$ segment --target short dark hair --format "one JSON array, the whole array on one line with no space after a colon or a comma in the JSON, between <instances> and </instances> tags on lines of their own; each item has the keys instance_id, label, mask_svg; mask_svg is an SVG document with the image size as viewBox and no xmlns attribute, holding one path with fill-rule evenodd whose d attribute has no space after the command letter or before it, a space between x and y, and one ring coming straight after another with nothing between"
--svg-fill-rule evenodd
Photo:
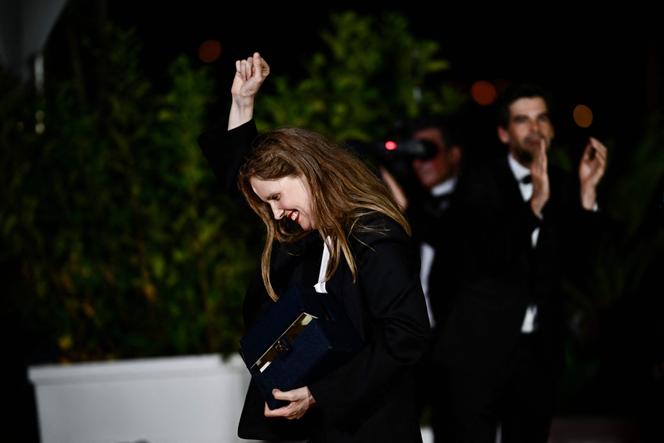
<instances>
[{"instance_id":1,"label":"short dark hair","mask_svg":"<svg viewBox=\"0 0 664 443\"><path fill-rule=\"evenodd\" d=\"M462 115L424 115L408 122L406 126L406 135L412 137L416 131L432 128L439 130L442 135L443 140L446 149L456 146L463 150L467 142L465 125L466 123Z\"/></svg>"},{"instance_id":2,"label":"short dark hair","mask_svg":"<svg viewBox=\"0 0 664 443\"><path fill-rule=\"evenodd\" d=\"M545 89L538 85L526 83L521 83L508 86L502 94L497 103L497 124L504 128L508 127L510 115L510 105L521 98L528 98L541 97L545 102L549 111L551 112L552 99L549 93Z\"/></svg>"}]
</instances>

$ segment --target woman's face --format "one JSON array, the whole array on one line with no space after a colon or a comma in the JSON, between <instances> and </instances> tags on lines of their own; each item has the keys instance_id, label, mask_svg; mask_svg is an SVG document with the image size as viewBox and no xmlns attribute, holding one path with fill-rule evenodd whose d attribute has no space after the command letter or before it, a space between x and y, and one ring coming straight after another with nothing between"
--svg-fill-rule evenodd
<instances>
[{"instance_id":1,"label":"woman's face","mask_svg":"<svg viewBox=\"0 0 664 443\"><path fill-rule=\"evenodd\" d=\"M264 202L270 205L275 219L279 219L287 217L299 224L303 230L310 230L315 228L315 221L311 209L311 193L306 182L302 177L292 175L273 180L265 180L254 177L250 177L250 183L255 194Z\"/></svg>"}]
</instances>

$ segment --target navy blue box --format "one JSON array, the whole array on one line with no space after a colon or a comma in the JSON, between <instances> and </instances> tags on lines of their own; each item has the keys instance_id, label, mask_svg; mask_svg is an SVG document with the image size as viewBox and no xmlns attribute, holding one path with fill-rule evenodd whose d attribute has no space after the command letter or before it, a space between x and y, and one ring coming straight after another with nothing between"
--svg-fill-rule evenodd
<instances>
[{"instance_id":1,"label":"navy blue box","mask_svg":"<svg viewBox=\"0 0 664 443\"><path fill-rule=\"evenodd\" d=\"M267 309L257 322L240 341L240 353L253 378L263 395L271 410L287 405L288 402L274 399L271 392L275 388L286 391L307 385L345 362L361 348L361 340L341 305L330 294L317 293L312 289L292 287Z\"/></svg>"}]
</instances>

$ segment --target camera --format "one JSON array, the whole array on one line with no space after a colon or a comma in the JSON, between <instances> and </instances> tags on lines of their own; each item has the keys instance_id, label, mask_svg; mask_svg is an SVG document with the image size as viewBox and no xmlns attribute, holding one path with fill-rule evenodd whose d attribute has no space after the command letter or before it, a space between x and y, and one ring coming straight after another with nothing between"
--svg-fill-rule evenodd
<instances>
[{"instance_id":1,"label":"camera","mask_svg":"<svg viewBox=\"0 0 664 443\"><path fill-rule=\"evenodd\" d=\"M438 149L434 143L425 140L405 139L400 140L389 140L381 142L363 142L355 140L346 141L346 145L362 157L368 156L376 161L380 164L385 164L400 160L411 160L416 159L425 160L433 158L436 154Z\"/></svg>"},{"instance_id":2,"label":"camera","mask_svg":"<svg viewBox=\"0 0 664 443\"><path fill-rule=\"evenodd\" d=\"M402 188L407 195L415 195L421 191L419 182L414 172L412 162L417 159L422 160L428 160L434 157L438 152L438 147L432 142L424 140L417 140L410 138L374 142L348 141L344 144L369 165L372 170L378 177L383 178L381 170L389 172Z\"/></svg>"}]
</instances>

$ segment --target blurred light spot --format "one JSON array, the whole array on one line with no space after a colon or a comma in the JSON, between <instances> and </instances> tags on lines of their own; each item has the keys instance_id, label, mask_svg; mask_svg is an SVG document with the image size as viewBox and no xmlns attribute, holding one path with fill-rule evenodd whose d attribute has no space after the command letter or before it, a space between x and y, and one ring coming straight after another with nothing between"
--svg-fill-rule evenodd
<instances>
[{"instance_id":1,"label":"blurred light spot","mask_svg":"<svg viewBox=\"0 0 664 443\"><path fill-rule=\"evenodd\" d=\"M68 350L72 348L73 342L72 337L69 335L63 335L58 338L58 345L61 350Z\"/></svg>"},{"instance_id":2,"label":"blurred light spot","mask_svg":"<svg viewBox=\"0 0 664 443\"><path fill-rule=\"evenodd\" d=\"M495 87L491 82L481 80L474 83L471 88L471 95L474 101L483 106L489 105L493 103L497 96L497 92Z\"/></svg>"},{"instance_id":3,"label":"blurred light spot","mask_svg":"<svg viewBox=\"0 0 664 443\"><path fill-rule=\"evenodd\" d=\"M422 99L423 95L422 91L420 87L414 87L413 92L413 98L416 102L420 102Z\"/></svg>"},{"instance_id":4,"label":"blurred light spot","mask_svg":"<svg viewBox=\"0 0 664 443\"><path fill-rule=\"evenodd\" d=\"M67 292L72 293L74 289L74 285L69 275L65 273L64 272L61 276L61 283L63 287Z\"/></svg>"},{"instance_id":5,"label":"blurred light spot","mask_svg":"<svg viewBox=\"0 0 664 443\"><path fill-rule=\"evenodd\" d=\"M397 147L397 143L393 141L387 141L385 144L385 149L392 151L396 149Z\"/></svg>"},{"instance_id":6,"label":"blurred light spot","mask_svg":"<svg viewBox=\"0 0 664 443\"><path fill-rule=\"evenodd\" d=\"M151 302L155 302L157 299L157 292L156 287L152 284L148 282L147 282L143 284L143 294L148 301Z\"/></svg>"},{"instance_id":7,"label":"blurred light spot","mask_svg":"<svg viewBox=\"0 0 664 443\"><path fill-rule=\"evenodd\" d=\"M95 317L96 313L96 312L93 306L88 302L84 302L82 306L84 314L89 318L91 318Z\"/></svg>"},{"instance_id":8,"label":"blurred light spot","mask_svg":"<svg viewBox=\"0 0 664 443\"><path fill-rule=\"evenodd\" d=\"M219 41L215 40L207 40L201 44L199 48L198 53L200 60L206 63L211 63L217 60L221 54L221 45Z\"/></svg>"},{"instance_id":9,"label":"blurred light spot","mask_svg":"<svg viewBox=\"0 0 664 443\"><path fill-rule=\"evenodd\" d=\"M588 106L580 104L575 107L573 111L573 118L576 124L580 127L584 128L588 128L592 124L593 118L593 112Z\"/></svg>"},{"instance_id":10,"label":"blurred light spot","mask_svg":"<svg viewBox=\"0 0 664 443\"><path fill-rule=\"evenodd\" d=\"M45 129L45 124L44 122L45 114L43 110L37 110L35 114L35 121L36 119L35 128L35 133L40 134L44 133Z\"/></svg>"}]
</instances>

